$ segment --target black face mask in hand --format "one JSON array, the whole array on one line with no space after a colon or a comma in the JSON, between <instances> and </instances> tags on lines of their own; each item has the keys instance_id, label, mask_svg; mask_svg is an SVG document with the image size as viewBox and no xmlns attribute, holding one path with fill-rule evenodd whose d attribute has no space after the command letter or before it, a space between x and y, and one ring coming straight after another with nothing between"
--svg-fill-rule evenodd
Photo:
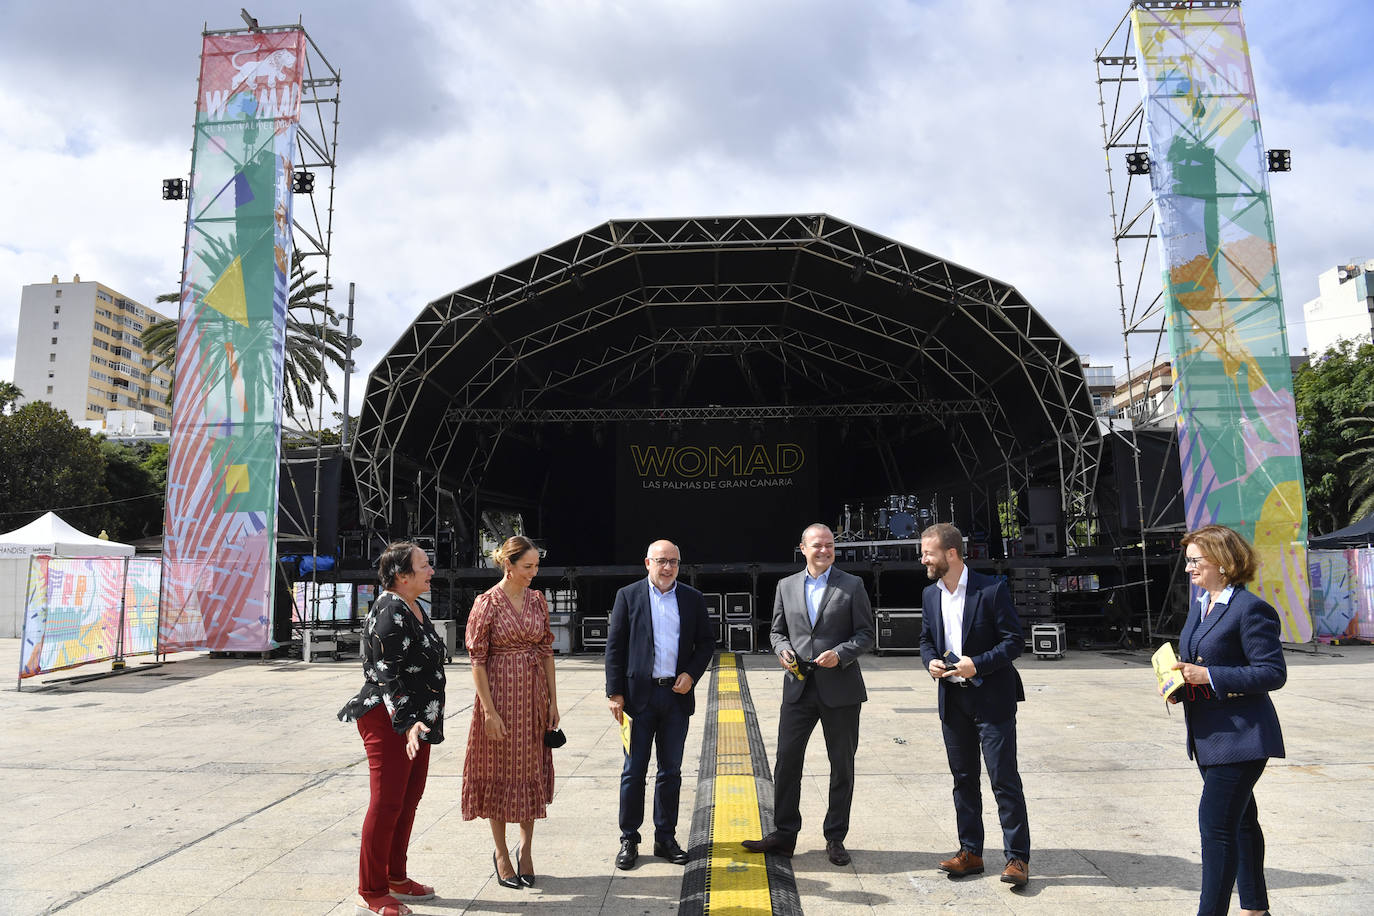
<instances>
[{"instance_id":1,"label":"black face mask in hand","mask_svg":"<svg viewBox=\"0 0 1374 916\"><path fill-rule=\"evenodd\" d=\"M545 732L543 740L546 747L553 748L557 748L561 747L566 743L567 739L564 733L561 729L550 729Z\"/></svg>"}]
</instances>

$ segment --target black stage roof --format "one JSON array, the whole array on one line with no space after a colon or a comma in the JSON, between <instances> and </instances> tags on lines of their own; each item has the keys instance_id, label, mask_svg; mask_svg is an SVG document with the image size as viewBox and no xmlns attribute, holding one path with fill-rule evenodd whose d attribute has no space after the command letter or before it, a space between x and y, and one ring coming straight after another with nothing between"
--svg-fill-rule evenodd
<instances>
[{"instance_id":1,"label":"black stage roof","mask_svg":"<svg viewBox=\"0 0 1374 916\"><path fill-rule=\"evenodd\" d=\"M543 484L528 457L563 437L623 422L814 421L837 423L873 447L875 458L864 474L887 478L873 489L915 490L913 465L938 466L946 485L971 489L1039 483L1059 486L1072 517L1072 494L1091 492L1096 424L1078 355L1013 286L824 214L779 216L612 220L427 304L370 375L352 452L364 521L379 529L428 531L439 504L424 491L437 486L453 493L469 521L487 506L538 500ZM402 501L412 516L403 524L396 518Z\"/></svg>"}]
</instances>

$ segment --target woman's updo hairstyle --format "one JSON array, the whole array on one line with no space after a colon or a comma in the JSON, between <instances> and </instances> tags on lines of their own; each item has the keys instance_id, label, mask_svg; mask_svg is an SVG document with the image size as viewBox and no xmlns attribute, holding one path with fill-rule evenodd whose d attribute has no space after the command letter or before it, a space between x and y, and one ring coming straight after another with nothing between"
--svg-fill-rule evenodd
<instances>
[{"instance_id":1,"label":"woman's updo hairstyle","mask_svg":"<svg viewBox=\"0 0 1374 916\"><path fill-rule=\"evenodd\" d=\"M517 560L529 551L538 549L532 540L524 536L516 535L508 539L491 553L491 557L495 566L501 570L505 571L511 563Z\"/></svg>"},{"instance_id":2,"label":"woman's updo hairstyle","mask_svg":"<svg viewBox=\"0 0 1374 916\"><path fill-rule=\"evenodd\" d=\"M390 543L380 556L378 563L379 580L383 589L391 590L400 575L414 572L413 565L413 550L419 546L412 541L399 541Z\"/></svg>"}]
</instances>

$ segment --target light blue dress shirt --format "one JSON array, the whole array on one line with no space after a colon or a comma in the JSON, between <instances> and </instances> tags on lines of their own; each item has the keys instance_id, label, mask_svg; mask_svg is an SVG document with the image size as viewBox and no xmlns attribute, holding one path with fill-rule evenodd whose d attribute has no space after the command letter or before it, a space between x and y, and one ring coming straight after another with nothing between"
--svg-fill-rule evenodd
<instances>
[{"instance_id":1,"label":"light blue dress shirt","mask_svg":"<svg viewBox=\"0 0 1374 916\"><path fill-rule=\"evenodd\" d=\"M676 677L676 658L679 644L680 620L676 592L677 582L665 593L660 592L651 580L648 584L651 605L654 645L653 678Z\"/></svg>"},{"instance_id":2,"label":"light blue dress shirt","mask_svg":"<svg viewBox=\"0 0 1374 916\"><path fill-rule=\"evenodd\" d=\"M818 617L820 607L828 582L828 577L831 571L829 568L818 577L814 578L807 574L805 580L805 587L808 606L810 623L814 627Z\"/></svg>"}]
</instances>

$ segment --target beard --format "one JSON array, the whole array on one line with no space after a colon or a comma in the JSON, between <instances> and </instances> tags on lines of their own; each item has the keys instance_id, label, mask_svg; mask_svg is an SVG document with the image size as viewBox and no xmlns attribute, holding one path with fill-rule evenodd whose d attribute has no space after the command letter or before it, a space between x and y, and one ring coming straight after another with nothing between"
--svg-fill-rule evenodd
<instances>
[{"instance_id":1,"label":"beard","mask_svg":"<svg viewBox=\"0 0 1374 916\"><path fill-rule=\"evenodd\" d=\"M943 577L943 575L949 571L949 566L947 560L940 559L925 565L928 578L932 580L937 580Z\"/></svg>"}]
</instances>

